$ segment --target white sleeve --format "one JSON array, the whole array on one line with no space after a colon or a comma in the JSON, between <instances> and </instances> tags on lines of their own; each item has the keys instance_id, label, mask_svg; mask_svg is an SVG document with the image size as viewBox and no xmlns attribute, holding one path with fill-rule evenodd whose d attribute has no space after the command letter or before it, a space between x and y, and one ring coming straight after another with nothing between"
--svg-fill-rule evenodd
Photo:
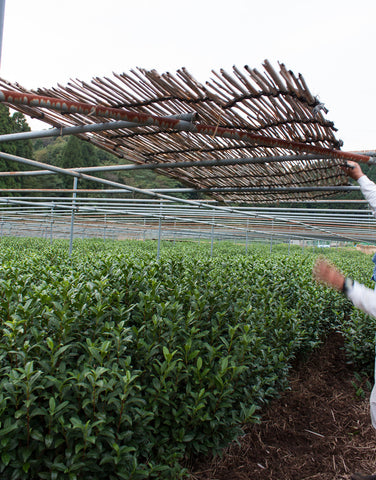
<instances>
[{"instance_id":1,"label":"white sleeve","mask_svg":"<svg viewBox=\"0 0 376 480\"><path fill-rule=\"evenodd\" d=\"M368 202L370 206L373 211L373 214L376 215L376 186L374 182L369 179L366 175L362 175L357 181L360 186L361 191L363 195Z\"/></svg>"},{"instance_id":2,"label":"white sleeve","mask_svg":"<svg viewBox=\"0 0 376 480\"><path fill-rule=\"evenodd\" d=\"M347 297L351 300L354 305L366 313L376 318L376 290L368 288L365 286L357 282L354 282L353 287L349 289L347 293Z\"/></svg>"}]
</instances>

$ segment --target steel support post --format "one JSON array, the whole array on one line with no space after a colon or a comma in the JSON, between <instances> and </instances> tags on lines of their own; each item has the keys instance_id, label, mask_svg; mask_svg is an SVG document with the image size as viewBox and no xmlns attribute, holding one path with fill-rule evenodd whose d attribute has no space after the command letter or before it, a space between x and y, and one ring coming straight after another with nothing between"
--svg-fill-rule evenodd
<instances>
[{"instance_id":1,"label":"steel support post","mask_svg":"<svg viewBox=\"0 0 376 480\"><path fill-rule=\"evenodd\" d=\"M211 258L213 255L213 251L214 235L214 215L213 215L211 231Z\"/></svg>"},{"instance_id":2,"label":"steel support post","mask_svg":"<svg viewBox=\"0 0 376 480\"><path fill-rule=\"evenodd\" d=\"M160 257L160 253L161 237L161 217L159 217L159 221L158 236L158 240L157 255L157 259L158 261Z\"/></svg>"},{"instance_id":3,"label":"steel support post","mask_svg":"<svg viewBox=\"0 0 376 480\"><path fill-rule=\"evenodd\" d=\"M245 252L247 256L248 250L248 233L249 219L247 219L246 234L246 239Z\"/></svg>"},{"instance_id":4,"label":"steel support post","mask_svg":"<svg viewBox=\"0 0 376 480\"><path fill-rule=\"evenodd\" d=\"M48 230L47 219L45 219L45 220L41 222L41 237L46 239L44 240L47 240L48 236Z\"/></svg>"},{"instance_id":5,"label":"steel support post","mask_svg":"<svg viewBox=\"0 0 376 480\"><path fill-rule=\"evenodd\" d=\"M70 235L69 256L70 258L72 254L73 243L74 223L75 214L76 200L75 202L77 195L77 185L78 181L77 177L74 177L73 186L74 191L72 197L72 209L71 216Z\"/></svg>"},{"instance_id":6,"label":"steel support post","mask_svg":"<svg viewBox=\"0 0 376 480\"><path fill-rule=\"evenodd\" d=\"M52 245L53 241L53 231L54 213L54 205L52 205L51 210L51 215L50 213L51 218L50 221L50 242Z\"/></svg>"},{"instance_id":7,"label":"steel support post","mask_svg":"<svg viewBox=\"0 0 376 480\"><path fill-rule=\"evenodd\" d=\"M272 253L273 239L274 223L274 219L272 219L272 229L270 241L270 254Z\"/></svg>"}]
</instances>

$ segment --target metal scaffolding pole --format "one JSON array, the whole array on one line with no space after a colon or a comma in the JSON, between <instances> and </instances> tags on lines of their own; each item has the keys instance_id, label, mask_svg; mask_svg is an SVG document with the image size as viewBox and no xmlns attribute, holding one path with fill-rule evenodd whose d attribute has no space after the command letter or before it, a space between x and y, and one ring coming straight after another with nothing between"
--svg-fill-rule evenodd
<instances>
[{"instance_id":1,"label":"metal scaffolding pole","mask_svg":"<svg viewBox=\"0 0 376 480\"><path fill-rule=\"evenodd\" d=\"M255 157L246 157L226 159L214 160L188 161L176 162L168 162L148 164L130 164L84 167L80 167L69 169L73 171L86 173L91 172L121 171L126 170L144 170L167 169L181 168L198 167L225 166L251 164L277 163L299 161L316 160L325 158L329 160L329 157L323 155L303 154L301 155L289 155L277 156ZM47 170L34 170L31 171L0 172L0 176L13 176L53 175L57 173ZM0 135L0 142L4 141L9 135ZM367 152L366 154L372 156L376 156L376 152ZM21 134L10 134L15 137ZM34 132L25 132L29 134ZM134 159L129 160L134 162ZM14 139L20 139L18 137Z\"/></svg>"},{"instance_id":2,"label":"metal scaffolding pole","mask_svg":"<svg viewBox=\"0 0 376 480\"><path fill-rule=\"evenodd\" d=\"M77 172L101 172L112 171L135 170L145 170L168 169L181 168L200 167L223 166L253 164L276 163L312 160L316 160L328 157L321 155L288 155L284 156L249 157L213 160L191 161L173 162L169 162L149 164L134 164L118 165L72 168L68 169ZM52 175L57 173L46 170L37 170L35 171L26 171L4 172L0 172L0 176L14 176ZM0 135L0 142L2 137Z\"/></svg>"},{"instance_id":3,"label":"metal scaffolding pole","mask_svg":"<svg viewBox=\"0 0 376 480\"><path fill-rule=\"evenodd\" d=\"M236 213L236 208L219 206L217 205L204 204L201 202L193 200L184 199L163 194L130 186L100 178L77 172L46 164L32 160L1 152L0 153L0 158L18 162L53 171L58 173L92 181L118 188L128 191L142 194L187 205L195 206L200 208L204 205L208 208L214 211L219 211L231 213ZM326 231L318 227L308 226L296 220L294 223L303 225L310 229L324 232ZM262 215L257 215L257 217L262 218L268 216ZM281 221L291 221L280 218ZM254 214L249 216L255 216Z\"/></svg>"},{"instance_id":4,"label":"metal scaffolding pole","mask_svg":"<svg viewBox=\"0 0 376 480\"><path fill-rule=\"evenodd\" d=\"M54 213L54 205L53 203L51 207L50 218L50 242L52 245L53 241L53 231Z\"/></svg>"},{"instance_id":5,"label":"metal scaffolding pole","mask_svg":"<svg viewBox=\"0 0 376 480\"><path fill-rule=\"evenodd\" d=\"M195 192L202 193L271 193L308 192L342 192L355 191L360 190L360 186L324 186L302 187L267 187L218 187L206 188L194 189ZM160 189L154 189L155 192L160 191Z\"/></svg>"},{"instance_id":6,"label":"metal scaffolding pole","mask_svg":"<svg viewBox=\"0 0 376 480\"><path fill-rule=\"evenodd\" d=\"M146 190L151 194L184 193L272 193L288 193L295 192L299 193L312 192L340 192L361 191L359 186L348 185L350 186L328 186L306 187L240 187L224 187L202 188L195 189L195 188L154 188ZM23 188L0 188L0 193L72 193L74 189L61 189L57 188L51 189ZM125 188L119 189L108 189L102 190L85 188L87 189L79 189L79 193L104 193L108 194L117 193L124 193Z\"/></svg>"},{"instance_id":7,"label":"metal scaffolding pole","mask_svg":"<svg viewBox=\"0 0 376 480\"><path fill-rule=\"evenodd\" d=\"M316 145L310 145L295 141L265 136L248 132L238 129L222 127L215 125L194 124L181 120L167 117L163 117L139 112L127 111L121 109L65 100L63 99L4 90L0 90L0 101L13 105L26 105L31 107L44 108L70 114L93 115L101 117L130 121L139 124L154 126L164 129L168 128L206 135L215 136L247 142L253 145L284 148L300 152L310 153L314 153L334 158L368 163L372 157L366 155L332 149L323 147Z\"/></svg>"},{"instance_id":8,"label":"metal scaffolding pole","mask_svg":"<svg viewBox=\"0 0 376 480\"><path fill-rule=\"evenodd\" d=\"M160 256L161 237L161 217L159 217L158 226L158 236L157 253L157 260L159 260Z\"/></svg>"},{"instance_id":9,"label":"metal scaffolding pole","mask_svg":"<svg viewBox=\"0 0 376 480\"><path fill-rule=\"evenodd\" d=\"M304 187L221 187L204 189L186 188L160 188L150 189L146 190L151 194L192 193L278 193L289 193L294 192L298 193L313 192L341 192L360 191L360 186L350 186ZM74 189L57 189L10 188L0 188L0 193L72 193ZM79 189L79 193L104 193L108 194L119 193L124 193L125 188L120 189L106 189L102 190L96 189ZM358 202L356 199L351 202ZM329 198L326 202L330 202Z\"/></svg>"},{"instance_id":10,"label":"metal scaffolding pole","mask_svg":"<svg viewBox=\"0 0 376 480\"><path fill-rule=\"evenodd\" d=\"M49 137L55 137L69 135L78 135L84 133L119 129L124 128L132 128L142 126L142 123L138 123L126 121L117 121L113 122L108 122L96 124L91 124L74 127L53 128L45 130L26 132L22 132L0 135L0 142L4 142L20 140L35 139ZM179 119L191 124L196 118L196 113L186 113L188 114L172 115L166 118Z\"/></svg>"},{"instance_id":11,"label":"metal scaffolding pole","mask_svg":"<svg viewBox=\"0 0 376 480\"><path fill-rule=\"evenodd\" d=\"M72 205L71 216L70 237L69 252L69 256L70 258L72 254L73 244L73 238L74 226L75 210L76 206L75 202L77 194L76 189L77 191L77 185L78 181L77 177L74 177L73 186L74 192L72 198Z\"/></svg>"}]
</instances>

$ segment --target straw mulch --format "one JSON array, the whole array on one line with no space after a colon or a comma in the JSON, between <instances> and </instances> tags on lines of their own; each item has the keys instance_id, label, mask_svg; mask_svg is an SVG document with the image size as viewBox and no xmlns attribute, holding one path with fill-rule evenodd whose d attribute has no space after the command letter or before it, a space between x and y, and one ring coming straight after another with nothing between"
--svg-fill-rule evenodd
<instances>
[{"instance_id":1,"label":"straw mulch","mask_svg":"<svg viewBox=\"0 0 376 480\"><path fill-rule=\"evenodd\" d=\"M370 424L368 399L369 393L362 385L364 393L363 397L356 394L359 383L354 377L351 367L346 364L342 338L335 333L320 350L312 355L307 362L302 362L297 365L291 376L291 389L285 392L279 399L272 402L263 416L260 424L248 426L239 444L235 443L229 446L220 458L196 460L191 469L191 480L348 480L353 472L376 473L376 433Z\"/></svg>"}]
</instances>

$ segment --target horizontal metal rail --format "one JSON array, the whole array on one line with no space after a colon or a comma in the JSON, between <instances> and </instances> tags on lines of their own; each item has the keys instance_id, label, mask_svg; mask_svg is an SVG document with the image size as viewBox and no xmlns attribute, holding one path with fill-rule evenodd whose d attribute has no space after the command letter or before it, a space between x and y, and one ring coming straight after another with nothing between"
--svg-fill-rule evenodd
<instances>
[{"instance_id":1,"label":"horizontal metal rail","mask_svg":"<svg viewBox=\"0 0 376 480\"><path fill-rule=\"evenodd\" d=\"M287 156L248 157L214 160L189 161L139 164L114 165L104 166L79 167L68 169L77 172L101 172L112 171L135 170L147 170L166 169L185 168L196 167L227 166L253 164L278 163L322 159L324 155L291 155ZM50 175L58 173L47 170L36 170L32 171L0 172L0 176L15 176ZM2 136L0 136L1 141Z\"/></svg>"},{"instance_id":2,"label":"horizontal metal rail","mask_svg":"<svg viewBox=\"0 0 376 480\"><path fill-rule=\"evenodd\" d=\"M132 128L142 126L142 123L138 123L126 121L117 121L113 122L108 122L96 124L92 124L70 127L54 128L45 130L25 132L20 132L0 135L0 142L16 141L21 140L36 139L50 137L55 137L69 135L75 135L100 131L113 130L124 128ZM171 115L166 118L170 118L182 120L191 124L196 119L197 115L194 113L185 113L187 114Z\"/></svg>"},{"instance_id":3,"label":"horizontal metal rail","mask_svg":"<svg viewBox=\"0 0 376 480\"><path fill-rule=\"evenodd\" d=\"M355 191L360 190L360 186L323 186L301 187L272 187L267 186L263 187L217 187L203 188L193 189L192 191L199 193L269 193L278 193L301 192L301 193L308 192L342 192ZM159 189L155 189L152 191L158 192L161 190ZM169 191L171 192L171 188Z\"/></svg>"},{"instance_id":4,"label":"horizontal metal rail","mask_svg":"<svg viewBox=\"0 0 376 480\"><path fill-rule=\"evenodd\" d=\"M164 188L148 189L149 192L154 193L238 193L249 193L253 192L260 193L281 193L298 192L302 193L307 192L338 192L359 191L361 187L355 186L328 186L306 187L242 187L224 187L202 188L195 189L193 188ZM15 193L30 192L40 193L44 192L49 193L71 193L75 192L86 193L97 193L99 189L82 189L36 188L0 188L0 193ZM100 190L104 193L120 193L125 191L121 189L115 190Z\"/></svg>"}]
</instances>

